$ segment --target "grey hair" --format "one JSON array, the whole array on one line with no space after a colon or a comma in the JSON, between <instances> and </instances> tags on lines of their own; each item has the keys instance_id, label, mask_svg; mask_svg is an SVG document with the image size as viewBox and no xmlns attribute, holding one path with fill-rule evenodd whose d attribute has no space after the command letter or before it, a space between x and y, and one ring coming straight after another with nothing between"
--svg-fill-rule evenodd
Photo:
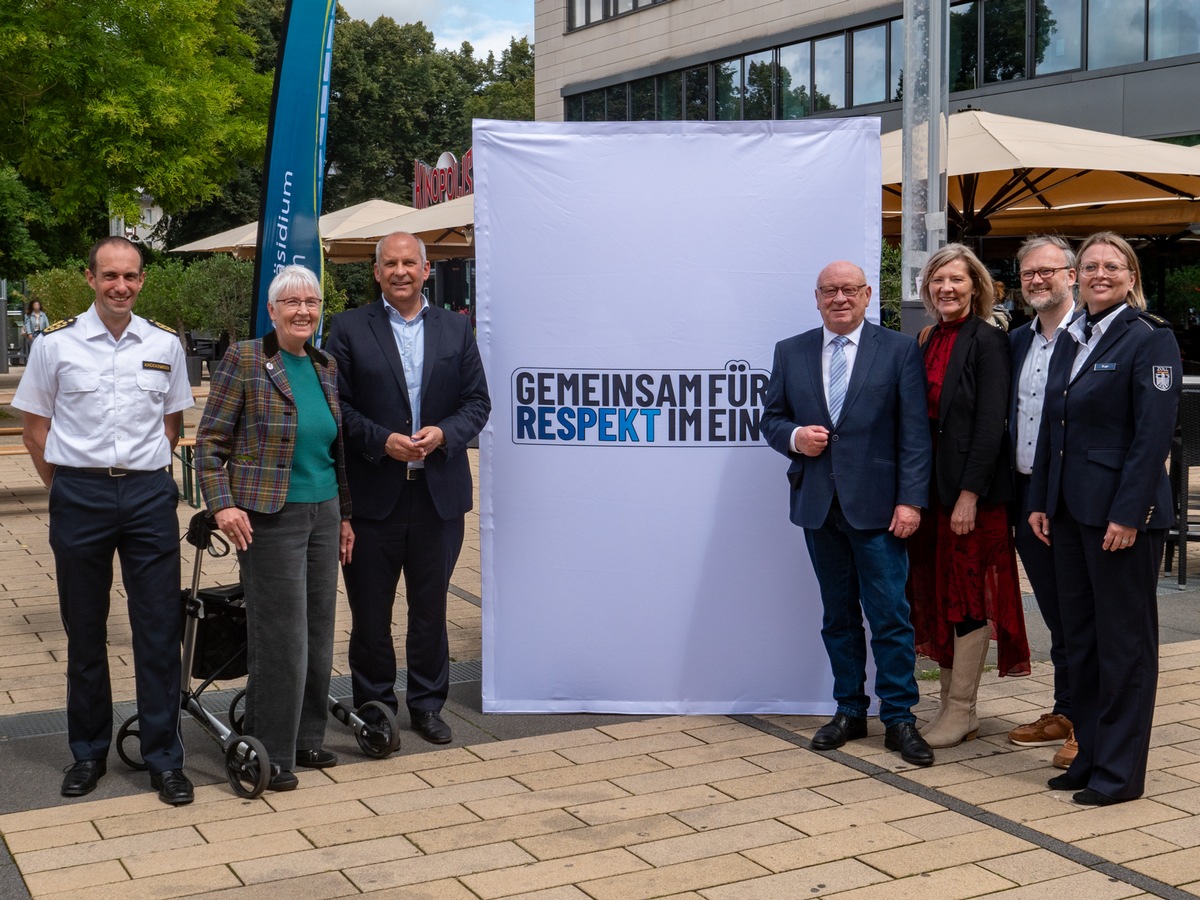
<instances>
[{"instance_id":1,"label":"grey hair","mask_svg":"<svg viewBox=\"0 0 1200 900\"><path fill-rule=\"evenodd\" d=\"M287 292L301 288L310 289L318 299L324 299L320 281L315 273L307 267L293 264L281 268L273 278L268 289L268 304L273 310L277 300Z\"/></svg>"},{"instance_id":2,"label":"grey hair","mask_svg":"<svg viewBox=\"0 0 1200 900\"><path fill-rule=\"evenodd\" d=\"M391 238L399 236L405 236L413 239L418 246L422 265L427 263L427 256L426 247L422 239L410 233L399 231L383 236L377 243L375 249L375 264L379 265L381 261L382 248L384 243Z\"/></svg>"}]
</instances>

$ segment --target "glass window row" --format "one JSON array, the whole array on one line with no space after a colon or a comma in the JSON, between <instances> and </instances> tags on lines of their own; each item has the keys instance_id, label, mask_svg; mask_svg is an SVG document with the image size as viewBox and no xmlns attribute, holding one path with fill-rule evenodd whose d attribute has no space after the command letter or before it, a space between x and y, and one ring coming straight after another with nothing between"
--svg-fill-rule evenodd
<instances>
[{"instance_id":1,"label":"glass window row","mask_svg":"<svg viewBox=\"0 0 1200 900\"><path fill-rule=\"evenodd\" d=\"M568 0L568 31L664 2L667 0Z\"/></svg>"},{"instance_id":2,"label":"glass window row","mask_svg":"<svg viewBox=\"0 0 1200 900\"><path fill-rule=\"evenodd\" d=\"M567 121L794 119L827 110L901 101L903 84L903 22L894 20L566 97L565 109ZM984 85L1084 69L1092 70L1200 53L1200 3L1195 0L969 0L950 5L950 92L969 91ZM647 5L653 0L572 0L573 5L596 4L604 8Z\"/></svg>"}]
</instances>

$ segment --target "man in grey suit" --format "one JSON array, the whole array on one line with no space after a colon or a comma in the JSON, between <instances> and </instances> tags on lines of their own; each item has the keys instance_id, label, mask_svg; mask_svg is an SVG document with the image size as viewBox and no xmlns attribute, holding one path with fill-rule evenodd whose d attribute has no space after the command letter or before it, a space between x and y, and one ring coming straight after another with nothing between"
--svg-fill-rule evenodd
<instances>
[{"instance_id":1,"label":"man in grey suit","mask_svg":"<svg viewBox=\"0 0 1200 900\"><path fill-rule=\"evenodd\" d=\"M423 242L411 234L397 232L383 238L376 247L375 276L381 287L383 300L342 313L334 319L325 349L338 363L338 391L342 408L347 476L354 510L352 522L356 537L354 560L342 569L352 616L349 658L355 707L374 700L398 711L394 689L397 667L391 632L392 609L400 574L405 576L408 622L406 649L408 672L406 700L413 728L431 743L449 743L453 733L440 714L448 692L449 676L446 595L464 537L465 514L472 507L472 481L465 447L485 425L491 407L484 372L469 319L428 304L421 292L430 270Z\"/></svg>"},{"instance_id":2,"label":"man in grey suit","mask_svg":"<svg viewBox=\"0 0 1200 900\"><path fill-rule=\"evenodd\" d=\"M914 339L864 321L872 291L860 266L842 260L828 264L818 276L815 297L824 326L781 341L776 347L763 422L769 445L789 458L791 521L803 528L824 608L822 636L833 671L837 714L814 734L812 748L826 752L867 734L866 639L862 616L869 622L881 719L886 728L885 745L911 764L925 766L934 762L933 752L918 732L911 709L920 699L915 677L914 635L905 592L908 564L904 540L915 532L928 496L932 456L921 353Z\"/></svg>"}]
</instances>

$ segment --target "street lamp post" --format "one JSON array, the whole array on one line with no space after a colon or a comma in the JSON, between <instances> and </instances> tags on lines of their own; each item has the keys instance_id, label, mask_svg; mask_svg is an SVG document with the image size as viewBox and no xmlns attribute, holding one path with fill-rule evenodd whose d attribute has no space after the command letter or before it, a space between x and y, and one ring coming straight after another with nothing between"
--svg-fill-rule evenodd
<instances>
[{"instance_id":1,"label":"street lamp post","mask_svg":"<svg viewBox=\"0 0 1200 900\"><path fill-rule=\"evenodd\" d=\"M904 332L914 334L930 321L919 299L917 276L930 254L945 244L947 233L947 191L946 158L948 102L948 56L949 0L904 0L905 63L903 70L903 134L901 327Z\"/></svg>"}]
</instances>

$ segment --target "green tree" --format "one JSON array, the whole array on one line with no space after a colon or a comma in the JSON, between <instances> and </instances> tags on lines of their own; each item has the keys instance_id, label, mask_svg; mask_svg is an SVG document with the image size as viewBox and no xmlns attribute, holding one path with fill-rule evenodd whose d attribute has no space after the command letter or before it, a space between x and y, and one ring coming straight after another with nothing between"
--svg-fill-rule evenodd
<instances>
[{"instance_id":1,"label":"green tree","mask_svg":"<svg viewBox=\"0 0 1200 900\"><path fill-rule=\"evenodd\" d=\"M14 167L27 180L44 186L54 207L67 222L96 207L136 220L140 191L147 191L168 212L214 196L231 175L235 160L262 151L271 80L253 71L254 42L235 18L241 0L91 0L87 4L52 0L10 0L0 10L0 121L5 124L0 161Z\"/></svg>"},{"instance_id":2,"label":"green tree","mask_svg":"<svg viewBox=\"0 0 1200 900\"><path fill-rule=\"evenodd\" d=\"M83 262L79 261L71 266L48 269L34 273L27 279L26 292L28 301L39 300L51 323L84 313L94 300L94 293L86 281Z\"/></svg>"},{"instance_id":3,"label":"green tree","mask_svg":"<svg viewBox=\"0 0 1200 900\"><path fill-rule=\"evenodd\" d=\"M0 171L0 278L14 278L49 264L49 260L32 232L38 228L38 223L53 219L51 207L43 199L25 186L14 169L4 166Z\"/></svg>"},{"instance_id":4,"label":"green tree","mask_svg":"<svg viewBox=\"0 0 1200 900\"><path fill-rule=\"evenodd\" d=\"M176 329L181 334L196 323L196 313L183 305L180 291L187 274L183 262L177 258L168 258L146 266L146 276L136 304L136 314Z\"/></svg>"},{"instance_id":5,"label":"green tree","mask_svg":"<svg viewBox=\"0 0 1200 900\"><path fill-rule=\"evenodd\" d=\"M534 50L526 37L511 39L509 47L503 51L499 63L495 62L493 55L489 53L486 65L488 71L484 84L466 102L467 126L473 118L486 118L523 121L532 121L534 117Z\"/></svg>"},{"instance_id":6,"label":"green tree","mask_svg":"<svg viewBox=\"0 0 1200 900\"><path fill-rule=\"evenodd\" d=\"M188 266L179 288L178 301L189 316L194 316L193 320L185 323L189 330L208 331L215 336L225 332L231 341L245 339L251 332L250 317L254 267L252 261L236 259L226 254L216 254Z\"/></svg>"}]
</instances>

